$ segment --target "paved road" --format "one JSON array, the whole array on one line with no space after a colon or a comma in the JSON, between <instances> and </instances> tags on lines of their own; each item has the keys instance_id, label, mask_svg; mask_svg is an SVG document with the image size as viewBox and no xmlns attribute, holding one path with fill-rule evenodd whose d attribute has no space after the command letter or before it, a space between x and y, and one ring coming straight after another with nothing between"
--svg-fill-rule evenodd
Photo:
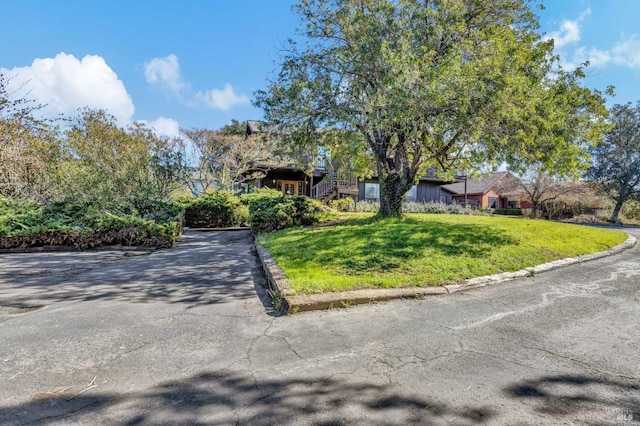
<instances>
[{"instance_id":1,"label":"paved road","mask_svg":"<svg viewBox=\"0 0 640 426\"><path fill-rule=\"evenodd\" d=\"M635 424L640 422L640 247L617 256L571 267L534 277L451 295L354 307L342 310L303 313L288 317L277 316L270 307L247 232L207 233L187 233L177 248L133 257L114 251L101 252L0 255L0 424L403 424Z\"/></svg>"}]
</instances>

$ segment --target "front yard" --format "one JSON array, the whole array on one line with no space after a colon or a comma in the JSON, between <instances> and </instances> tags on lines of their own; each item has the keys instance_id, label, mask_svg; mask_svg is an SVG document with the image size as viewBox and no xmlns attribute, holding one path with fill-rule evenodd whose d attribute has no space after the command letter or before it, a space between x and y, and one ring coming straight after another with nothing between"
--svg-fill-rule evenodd
<instances>
[{"instance_id":1,"label":"front yard","mask_svg":"<svg viewBox=\"0 0 640 426\"><path fill-rule=\"evenodd\" d=\"M296 228L259 236L258 242L266 247L283 270L298 294L350 290L364 288L383 288L437 285L500 272L512 271L563 258L601 251L623 242L627 236L624 232L537 220L504 217L410 214L403 219L380 219L371 214L359 213L344 213L331 222L323 222L312 228Z\"/></svg>"}]
</instances>

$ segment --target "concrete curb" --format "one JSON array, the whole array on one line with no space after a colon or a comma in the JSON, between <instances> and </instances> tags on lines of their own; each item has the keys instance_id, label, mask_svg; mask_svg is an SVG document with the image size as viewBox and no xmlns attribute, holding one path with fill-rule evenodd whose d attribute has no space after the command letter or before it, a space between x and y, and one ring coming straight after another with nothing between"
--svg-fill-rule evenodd
<instances>
[{"instance_id":1,"label":"concrete curb","mask_svg":"<svg viewBox=\"0 0 640 426\"><path fill-rule=\"evenodd\" d=\"M274 305L280 305L281 309L289 314L305 311L329 309L339 307L346 307L351 305L373 303L401 298L419 298L429 295L443 295L486 286L520 278L531 277L541 273L584 262L618 254L636 245L636 238L628 234L626 241L605 251L554 261L512 272L506 272L468 279L460 283L440 286L387 289L368 289L340 292L332 292L307 295L296 295L284 273L264 246L256 244L256 249L266 275L271 294L274 299Z\"/></svg>"}]
</instances>

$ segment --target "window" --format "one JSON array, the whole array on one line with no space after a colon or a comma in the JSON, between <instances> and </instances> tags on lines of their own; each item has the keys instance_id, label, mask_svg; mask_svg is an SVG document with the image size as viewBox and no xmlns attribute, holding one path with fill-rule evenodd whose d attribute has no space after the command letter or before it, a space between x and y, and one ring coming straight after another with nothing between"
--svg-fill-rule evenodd
<instances>
[{"instance_id":1,"label":"window","mask_svg":"<svg viewBox=\"0 0 640 426\"><path fill-rule=\"evenodd\" d=\"M284 185L284 194L287 195L295 195L295 185L294 183L286 182Z\"/></svg>"},{"instance_id":2,"label":"window","mask_svg":"<svg viewBox=\"0 0 640 426\"><path fill-rule=\"evenodd\" d=\"M497 202L497 197L489 197L488 200L488 208L494 209L498 207Z\"/></svg>"},{"instance_id":3,"label":"window","mask_svg":"<svg viewBox=\"0 0 640 426\"><path fill-rule=\"evenodd\" d=\"M406 201L417 201L417 186L415 185L413 185L405 195Z\"/></svg>"},{"instance_id":4,"label":"window","mask_svg":"<svg viewBox=\"0 0 640 426\"><path fill-rule=\"evenodd\" d=\"M365 190L365 200L378 200L379 198L379 184L377 183L366 183L364 184Z\"/></svg>"},{"instance_id":5,"label":"window","mask_svg":"<svg viewBox=\"0 0 640 426\"><path fill-rule=\"evenodd\" d=\"M512 209L518 208L518 202L515 200L508 200L507 203L507 208Z\"/></svg>"}]
</instances>

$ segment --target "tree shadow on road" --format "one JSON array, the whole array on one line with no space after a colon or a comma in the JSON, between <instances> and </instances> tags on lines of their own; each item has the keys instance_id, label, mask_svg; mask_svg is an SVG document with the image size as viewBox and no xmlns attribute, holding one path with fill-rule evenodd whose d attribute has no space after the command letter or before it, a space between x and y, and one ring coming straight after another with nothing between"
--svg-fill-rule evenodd
<instances>
[{"instance_id":1,"label":"tree shadow on road","mask_svg":"<svg viewBox=\"0 0 640 426\"><path fill-rule=\"evenodd\" d=\"M344 424L383 424L387 425L424 424L450 422L461 425L484 423L493 419L493 411L487 407L459 408L424 397L399 392L389 385L353 381L334 377L265 379L260 381L247 372L207 372L180 380L168 381L136 393L120 394L90 391L74 397L72 391L33 399L23 404L0 408L0 424L25 424L61 421L75 424L113 422L129 425L153 424L158 425L188 424L195 425L249 424L254 425L291 424L339 425Z\"/></svg>"},{"instance_id":2,"label":"tree shadow on road","mask_svg":"<svg viewBox=\"0 0 640 426\"><path fill-rule=\"evenodd\" d=\"M204 233L191 232L184 235L181 242L174 248L134 257L124 257L114 260L112 255L107 263L87 262L87 268L82 270L82 264L58 265L53 262L37 274L16 272L11 275L2 275L2 281L10 284L10 288L0 293L0 304L22 307L37 304L49 304L56 301L80 301L113 300L137 303L159 302L188 305L194 307L255 298L257 292L261 301L270 313L274 314L270 300L267 294L264 274L259 267L251 235L248 231ZM30 254L13 254L23 258L27 269ZM60 254L38 254L43 259ZM73 255L65 254L61 259L73 259Z\"/></svg>"},{"instance_id":3,"label":"tree shadow on road","mask_svg":"<svg viewBox=\"0 0 640 426\"><path fill-rule=\"evenodd\" d=\"M535 411L543 415L548 415L554 418L562 417L576 421L584 417L580 423L598 425L605 424L629 424L640 421L640 382L628 380L615 380L602 377L581 375L552 375L528 380L512 385L505 389L507 396L521 402L532 406Z\"/></svg>"}]
</instances>

